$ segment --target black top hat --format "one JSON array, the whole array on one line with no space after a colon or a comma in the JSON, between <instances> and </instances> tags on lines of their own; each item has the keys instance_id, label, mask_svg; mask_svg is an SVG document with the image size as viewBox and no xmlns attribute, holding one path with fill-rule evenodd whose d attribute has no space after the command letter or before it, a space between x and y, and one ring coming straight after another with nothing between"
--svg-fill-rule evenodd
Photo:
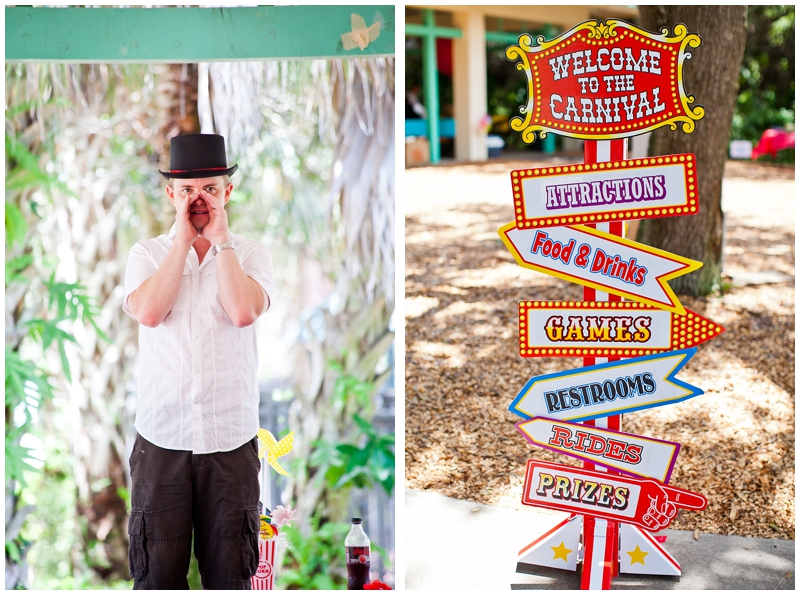
<instances>
[{"instance_id":1,"label":"black top hat","mask_svg":"<svg viewBox=\"0 0 800 595\"><path fill-rule=\"evenodd\" d=\"M210 134L187 134L174 137L170 140L170 171L159 171L165 179L175 178L181 179L215 177L216 176L231 175L239 168L236 164L231 167L227 166L224 138L220 135Z\"/></svg>"}]
</instances>

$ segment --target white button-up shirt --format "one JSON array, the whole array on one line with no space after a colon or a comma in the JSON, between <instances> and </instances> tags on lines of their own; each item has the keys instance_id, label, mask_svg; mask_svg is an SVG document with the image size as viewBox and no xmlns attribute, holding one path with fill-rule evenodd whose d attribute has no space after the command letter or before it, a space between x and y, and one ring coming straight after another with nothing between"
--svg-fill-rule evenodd
<instances>
[{"instance_id":1,"label":"white button-up shirt","mask_svg":"<svg viewBox=\"0 0 800 595\"><path fill-rule=\"evenodd\" d=\"M135 426L141 436L162 448L189 451L198 454L229 451L238 448L256 435L259 426L258 413L259 395L257 381L258 355L255 324L242 328L235 327L219 300L215 257L209 249L201 265L194 250L190 248L184 267L180 288L173 308L160 324L153 328L139 325L139 366L137 380L138 401ZM168 234L134 244L126 268L123 309L128 315L133 316L128 304L130 294L155 273L167 255L175 236L175 225ZM257 282L271 298L273 291L273 273L270 253L264 244L232 234L236 254L246 274Z\"/></svg>"}]
</instances>

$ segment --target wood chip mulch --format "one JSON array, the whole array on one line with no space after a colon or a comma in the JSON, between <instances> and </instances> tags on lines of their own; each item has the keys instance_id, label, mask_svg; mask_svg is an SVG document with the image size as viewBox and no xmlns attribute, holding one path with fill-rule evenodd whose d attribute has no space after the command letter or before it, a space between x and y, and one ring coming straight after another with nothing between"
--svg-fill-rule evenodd
<instances>
[{"instance_id":1,"label":"wood chip mulch","mask_svg":"<svg viewBox=\"0 0 800 595\"><path fill-rule=\"evenodd\" d=\"M513 427L519 419L506 408L529 377L580 367L580 360L564 358L522 359L517 352L517 303L522 299L581 300L582 287L519 267L497 237L497 228L513 219L509 171L534 164L508 161L458 166L406 170L405 404L406 486L489 505L519 509L526 461L529 457L575 465L579 461L531 446ZM684 306L726 327L726 333L704 344L678 377L705 390L705 394L681 403L624 415L623 430L683 444L670 484L707 495L710 505L702 512L681 511L670 528L741 536L794 539L794 396L795 392L794 169L754 163L728 162L723 188L723 209L726 214L724 272L735 280L741 273L773 271L792 277L789 282L733 287L721 295L704 298L680 297Z\"/></svg>"}]
</instances>

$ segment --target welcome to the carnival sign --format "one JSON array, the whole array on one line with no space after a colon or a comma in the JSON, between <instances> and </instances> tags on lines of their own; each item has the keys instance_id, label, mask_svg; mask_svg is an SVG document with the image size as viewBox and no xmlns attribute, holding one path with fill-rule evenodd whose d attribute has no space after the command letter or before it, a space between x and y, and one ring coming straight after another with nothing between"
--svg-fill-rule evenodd
<instances>
[{"instance_id":1,"label":"welcome to the carnival sign","mask_svg":"<svg viewBox=\"0 0 800 595\"><path fill-rule=\"evenodd\" d=\"M674 130L681 121L684 132L691 132L695 126L694 121L704 117L704 108L692 105L695 98L686 94L683 84L683 63L691 55L685 51L687 46L696 47L701 43L697 35L689 35L686 26L675 25L673 37L665 27L658 36L623 21L611 19L604 22L586 21L549 42L539 36L534 47L530 35L521 35L518 46L511 46L506 51L507 59L520 61L516 67L526 72L528 86L528 103L520 110L526 116L511 118L510 125L513 130L521 132L524 142L532 143L538 131L543 137L549 132L583 139L610 139L627 137L668 125Z\"/></svg>"}]
</instances>

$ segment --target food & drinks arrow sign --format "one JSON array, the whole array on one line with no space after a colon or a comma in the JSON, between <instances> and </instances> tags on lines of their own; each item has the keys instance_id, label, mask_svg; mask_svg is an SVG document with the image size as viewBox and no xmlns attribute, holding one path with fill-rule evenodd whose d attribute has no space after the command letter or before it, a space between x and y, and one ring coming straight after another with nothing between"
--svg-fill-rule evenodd
<instances>
[{"instance_id":1,"label":"food & drinks arrow sign","mask_svg":"<svg viewBox=\"0 0 800 595\"><path fill-rule=\"evenodd\" d=\"M707 505L707 500L703 495L660 483L654 480L619 476L530 459L527 466L522 500L523 504L588 515L615 521L636 525L650 531L658 531L668 526L677 513L678 508L702 511Z\"/></svg>"},{"instance_id":2,"label":"food & drinks arrow sign","mask_svg":"<svg viewBox=\"0 0 800 595\"><path fill-rule=\"evenodd\" d=\"M521 35L518 46L511 46L506 51L507 59L519 62L517 68L524 71L527 78L528 104L520 110L525 116L510 119L511 129L521 132L525 143L534 142L537 131L543 136L550 132L583 139L610 139L634 136L669 124L673 130L681 123L684 132L693 132L696 121L704 116L704 108L692 105L695 97L687 95L684 89L683 65L687 57L686 46L699 47L700 39L696 34L689 35L685 25L677 24L671 37L664 28L661 35L650 33L623 21L608 18L605 22L586 21L548 42L541 35L534 46L531 35Z\"/></svg>"},{"instance_id":3,"label":"food & drinks arrow sign","mask_svg":"<svg viewBox=\"0 0 800 595\"><path fill-rule=\"evenodd\" d=\"M600 163L553 166L511 171L511 177L517 228L522 229L577 224L589 224L626 219L638 219L693 215L699 212L699 200L697 194L696 161L693 153L668 156Z\"/></svg>"},{"instance_id":4,"label":"food & drinks arrow sign","mask_svg":"<svg viewBox=\"0 0 800 595\"><path fill-rule=\"evenodd\" d=\"M702 263L582 225L555 227L544 229L518 229L514 222L502 226L498 231L503 242L521 266L600 290L632 299L683 315L685 310L666 281L700 268Z\"/></svg>"},{"instance_id":5,"label":"food & drinks arrow sign","mask_svg":"<svg viewBox=\"0 0 800 595\"><path fill-rule=\"evenodd\" d=\"M633 357L692 347L725 332L723 327L689 310L683 315L633 302L524 301L519 303L519 352L522 357Z\"/></svg>"},{"instance_id":6,"label":"food & drinks arrow sign","mask_svg":"<svg viewBox=\"0 0 800 595\"><path fill-rule=\"evenodd\" d=\"M704 394L700 389L674 377L697 351L697 347L595 365L531 378L520 391L508 407L510 411L527 420L539 416L560 420L583 421L631 412L680 402Z\"/></svg>"}]
</instances>

